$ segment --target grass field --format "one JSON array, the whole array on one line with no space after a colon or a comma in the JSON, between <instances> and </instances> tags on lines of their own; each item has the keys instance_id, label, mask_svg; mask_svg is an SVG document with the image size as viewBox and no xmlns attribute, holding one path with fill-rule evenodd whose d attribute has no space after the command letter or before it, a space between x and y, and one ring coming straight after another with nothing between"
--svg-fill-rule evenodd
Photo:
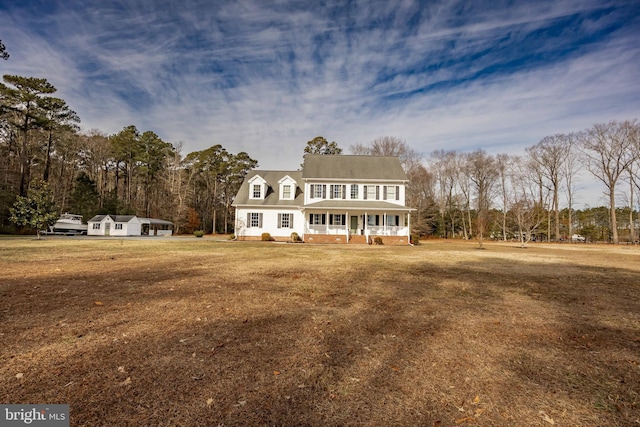
<instances>
[{"instance_id":1,"label":"grass field","mask_svg":"<svg viewBox=\"0 0 640 427\"><path fill-rule=\"evenodd\" d=\"M0 403L69 403L72 426L233 426L237 425L486 426L640 426L640 248L630 246L536 245L521 250L517 244L487 243L482 251L473 242L429 241L415 247L365 246L217 242L211 239L90 240L48 238L43 240L2 238L0 244Z\"/></svg>"}]
</instances>

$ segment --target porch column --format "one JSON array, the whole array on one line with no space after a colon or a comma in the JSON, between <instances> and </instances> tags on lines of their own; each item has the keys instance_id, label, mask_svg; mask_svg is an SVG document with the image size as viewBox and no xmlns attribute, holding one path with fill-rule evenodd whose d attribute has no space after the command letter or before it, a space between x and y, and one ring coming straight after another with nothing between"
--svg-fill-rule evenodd
<instances>
[{"instance_id":1,"label":"porch column","mask_svg":"<svg viewBox=\"0 0 640 427\"><path fill-rule=\"evenodd\" d=\"M408 242L409 244L411 239L410 228L410 213L407 213L407 232Z\"/></svg>"},{"instance_id":2,"label":"porch column","mask_svg":"<svg viewBox=\"0 0 640 427\"><path fill-rule=\"evenodd\" d=\"M345 218L345 229L346 239L346 243L349 243L350 227L350 220L349 213L350 212L346 211Z\"/></svg>"},{"instance_id":3,"label":"porch column","mask_svg":"<svg viewBox=\"0 0 640 427\"><path fill-rule=\"evenodd\" d=\"M365 211L363 222L364 222L364 234L366 242L367 244L368 242L368 213L369 212Z\"/></svg>"},{"instance_id":4,"label":"porch column","mask_svg":"<svg viewBox=\"0 0 640 427\"><path fill-rule=\"evenodd\" d=\"M325 225L325 234L329 235L329 225L330 221L329 217L329 213L327 210L325 220L326 220Z\"/></svg>"}]
</instances>

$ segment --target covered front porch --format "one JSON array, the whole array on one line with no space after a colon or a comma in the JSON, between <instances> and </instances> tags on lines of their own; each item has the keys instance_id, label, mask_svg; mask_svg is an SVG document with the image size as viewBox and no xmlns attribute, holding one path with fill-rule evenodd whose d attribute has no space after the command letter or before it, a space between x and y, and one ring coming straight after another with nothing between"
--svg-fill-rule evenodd
<instances>
[{"instance_id":1,"label":"covered front porch","mask_svg":"<svg viewBox=\"0 0 640 427\"><path fill-rule=\"evenodd\" d=\"M332 210L306 209L305 214L305 228L303 237L305 241L319 243L373 243L374 238L379 236L384 244L409 244L410 230L410 218L407 209L369 210Z\"/></svg>"}]
</instances>

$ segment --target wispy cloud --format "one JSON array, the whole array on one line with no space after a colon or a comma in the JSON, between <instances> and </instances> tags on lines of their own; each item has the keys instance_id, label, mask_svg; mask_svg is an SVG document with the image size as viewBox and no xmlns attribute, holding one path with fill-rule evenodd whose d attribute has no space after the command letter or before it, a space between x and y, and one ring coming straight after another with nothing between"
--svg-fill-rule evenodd
<instances>
[{"instance_id":1,"label":"wispy cloud","mask_svg":"<svg viewBox=\"0 0 640 427\"><path fill-rule=\"evenodd\" d=\"M491 1L329 1L320 3L292 0L265 2L258 0L230 1L82 1L52 2L30 0L2 6L0 13L0 37L11 51L11 60L0 63L0 72L46 77L83 119L83 126L113 133L130 124L153 131L170 142L183 141L185 153L220 143L232 152L246 151L266 169L287 169L299 166L305 142L321 134L345 148L384 135L399 136L423 154L440 148L465 150L483 147L490 152L520 153L546 135L583 129L596 122L640 117L640 45L640 5L627 0Z\"/></svg>"}]
</instances>

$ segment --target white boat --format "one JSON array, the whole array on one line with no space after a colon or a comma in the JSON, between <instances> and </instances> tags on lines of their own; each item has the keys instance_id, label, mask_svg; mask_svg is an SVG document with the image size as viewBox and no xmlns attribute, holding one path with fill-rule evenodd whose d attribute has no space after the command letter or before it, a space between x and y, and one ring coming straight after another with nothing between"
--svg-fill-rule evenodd
<instances>
[{"instance_id":1,"label":"white boat","mask_svg":"<svg viewBox=\"0 0 640 427\"><path fill-rule=\"evenodd\" d=\"M52 227L52 231L56 233L76 233L85 234L87 233L88 225L82 223L82 215L78 215L74 214L64 213L60 217Z\"/></svg>"}]
</instances>

